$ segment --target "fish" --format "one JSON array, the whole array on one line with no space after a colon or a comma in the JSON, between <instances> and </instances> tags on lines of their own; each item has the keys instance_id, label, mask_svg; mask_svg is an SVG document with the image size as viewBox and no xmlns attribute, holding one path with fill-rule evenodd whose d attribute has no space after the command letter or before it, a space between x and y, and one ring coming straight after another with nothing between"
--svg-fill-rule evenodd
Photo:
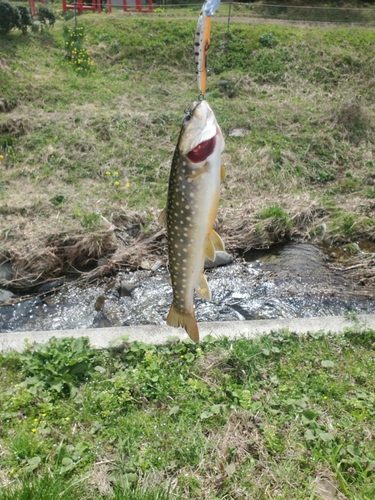
<instances>
[{"instance_id":1,"label":"fish","mask_svg":"<svg viewBox=\"0 0 375 500\"><path fill-rule=\"evenodd\" d=\"M211 300L211 292L203 271L206 257L214 262L216 251L224 251L225 247L223 240L213 229L219 202L221 181L225 176L225 170L221 163L221 155L225 147L225 140L212 110L206 100L192 102L188 108L183 119L177 145L173 156L168 187L167 205L159 217L159 222L167 228L168 252L170 279L173 291L173 299L167 319L167 324L174 327L183 327L193 341L199 342L199 332L194 309L194 289L202 299Z\"/></svg>"},{"instance_id":2,"label":"fish","mask_svg":"<svg viewBox=\"0 0 375 500\"><path fill-rule=\"evenodd\" d=\"M194 46L194 56L196 68L197 82L198 88L201 94L204 95L206 87L207 71L207 58L210 45L211 15L212 16L219 6L221 0L207 0L203 5L199 15L195 31Z\"/></svg>"}]
</instances>

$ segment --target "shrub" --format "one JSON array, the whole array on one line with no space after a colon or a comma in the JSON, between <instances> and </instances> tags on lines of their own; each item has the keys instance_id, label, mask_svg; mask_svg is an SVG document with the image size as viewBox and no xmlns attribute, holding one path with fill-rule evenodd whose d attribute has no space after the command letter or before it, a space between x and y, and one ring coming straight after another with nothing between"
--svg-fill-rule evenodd
<instances>
[{"instance_id":1,"label":"shrub","mask_svg":"<svg viewBox=\"0 0 375 500\"><path fill-rule=\"evenodd\" d=\"M278 40L275 35L272 31L265 33L259 37L259 42L263 47L267 47L270 48L274 47L278 44Z\"/></svg>"},{"instance_id":2,"label":"shrub","mask_svg":"<svg viewBox=\"0 0 375 500\"><path fill-rule=\"evenodd\" d=\"M17 8L19 12L20 16L20 28L23 34L26 34L28 26L32 26L32 18L29 9L25 6L18 6Z\"/></svg>"},{"instance_id":3,"label":"shrub","mask_svg":"<svg viewBox=\"0 0 375 500\"><path fill-rule=\"evenodd\" d=\"M53 27L56 21L56 16L54 12L50 9L44 5L40 5L37 9L37 17L41 24L46 26Z\"/></svg>"},{"instance_id":4,"label":"shrub","mask_svg":"<svg viewBox=\"0 0 375 500\"><path fill-rule=\"evenodd\" d=\"M7 34L14 28L21 28L21 18L19 10L8 2L6 1L0 1L0 32Z\"/></svg>"}]
</instances>

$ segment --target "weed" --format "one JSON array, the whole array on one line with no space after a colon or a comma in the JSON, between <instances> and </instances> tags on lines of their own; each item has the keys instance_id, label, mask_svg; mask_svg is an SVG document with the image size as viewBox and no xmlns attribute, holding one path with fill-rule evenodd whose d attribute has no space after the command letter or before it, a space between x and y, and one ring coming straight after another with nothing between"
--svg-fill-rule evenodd
<instances>
[{"instance_id":1,"label":"weed","mask_svg":"<svg viewBox=\"0 0 375 500\"><path fill-rule=\"evenodd\" d=\"M22 371L27 377L24 383L25 387L31 388L34 392L42 388L46 388L64 396L68 395L72 398L76 396L79 383L88 378L92 375L94 369L91 360L95 352L89 346L88 338L82 338L74 339L61 339L53 338L46 344L40 344L30 345L21 358L23 363Z\"/></svg>"},{"instance_id":2,"label":"weed","mask_svg":"<svg viewBox=\"0 0 375 500\"><path fill-rule=\"evenodd\" d=\"M82 25L78 25L74 28L71 28L64 24L63 29L63 34L65 42L65 49L67 53L67 56L76 72L79 74L84 74L88 72L93 64L89 52L83 47L85 36L84 28Z\"/></svg>"}]
</instances>

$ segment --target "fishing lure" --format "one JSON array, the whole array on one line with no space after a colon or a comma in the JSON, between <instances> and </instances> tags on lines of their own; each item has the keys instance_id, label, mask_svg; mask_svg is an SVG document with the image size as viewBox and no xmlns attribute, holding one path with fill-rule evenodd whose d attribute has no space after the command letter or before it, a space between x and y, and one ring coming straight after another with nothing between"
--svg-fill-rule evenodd
<instances>
[{"instance_id":1,"label":"fishing lure","mask_svg":"<svg viewBox=\"0 0 375 500\"><path fill-rule=\"evenodd\" d=\"M199 16L196 28L194 46L194 51L198 88L202 97L204 95L206 87L207 69L207 57L210 44L211 17L219 6L221 0L207 0L203 5Z\"/></svg>"}]
</instances>

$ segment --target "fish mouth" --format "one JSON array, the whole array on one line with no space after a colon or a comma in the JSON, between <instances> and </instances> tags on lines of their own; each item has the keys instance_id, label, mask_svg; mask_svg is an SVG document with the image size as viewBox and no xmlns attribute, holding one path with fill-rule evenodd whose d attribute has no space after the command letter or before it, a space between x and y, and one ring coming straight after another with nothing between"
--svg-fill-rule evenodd
<instances>
[{"instance_id":1,"label":"fish mouth","mask_svg":"<svg viewBox=\"0 0 375 500\"><path fill-rule=\"evenodd\" d=\"M187 114L189 120L181 138L180 147L181 153L186 155L191 162L198 163L206 159L213 151L216 145L216 141L215 138L218 132L218 129L215 116L209 105L205 101L193 102Z\"/></svg>"}]
</instances>

